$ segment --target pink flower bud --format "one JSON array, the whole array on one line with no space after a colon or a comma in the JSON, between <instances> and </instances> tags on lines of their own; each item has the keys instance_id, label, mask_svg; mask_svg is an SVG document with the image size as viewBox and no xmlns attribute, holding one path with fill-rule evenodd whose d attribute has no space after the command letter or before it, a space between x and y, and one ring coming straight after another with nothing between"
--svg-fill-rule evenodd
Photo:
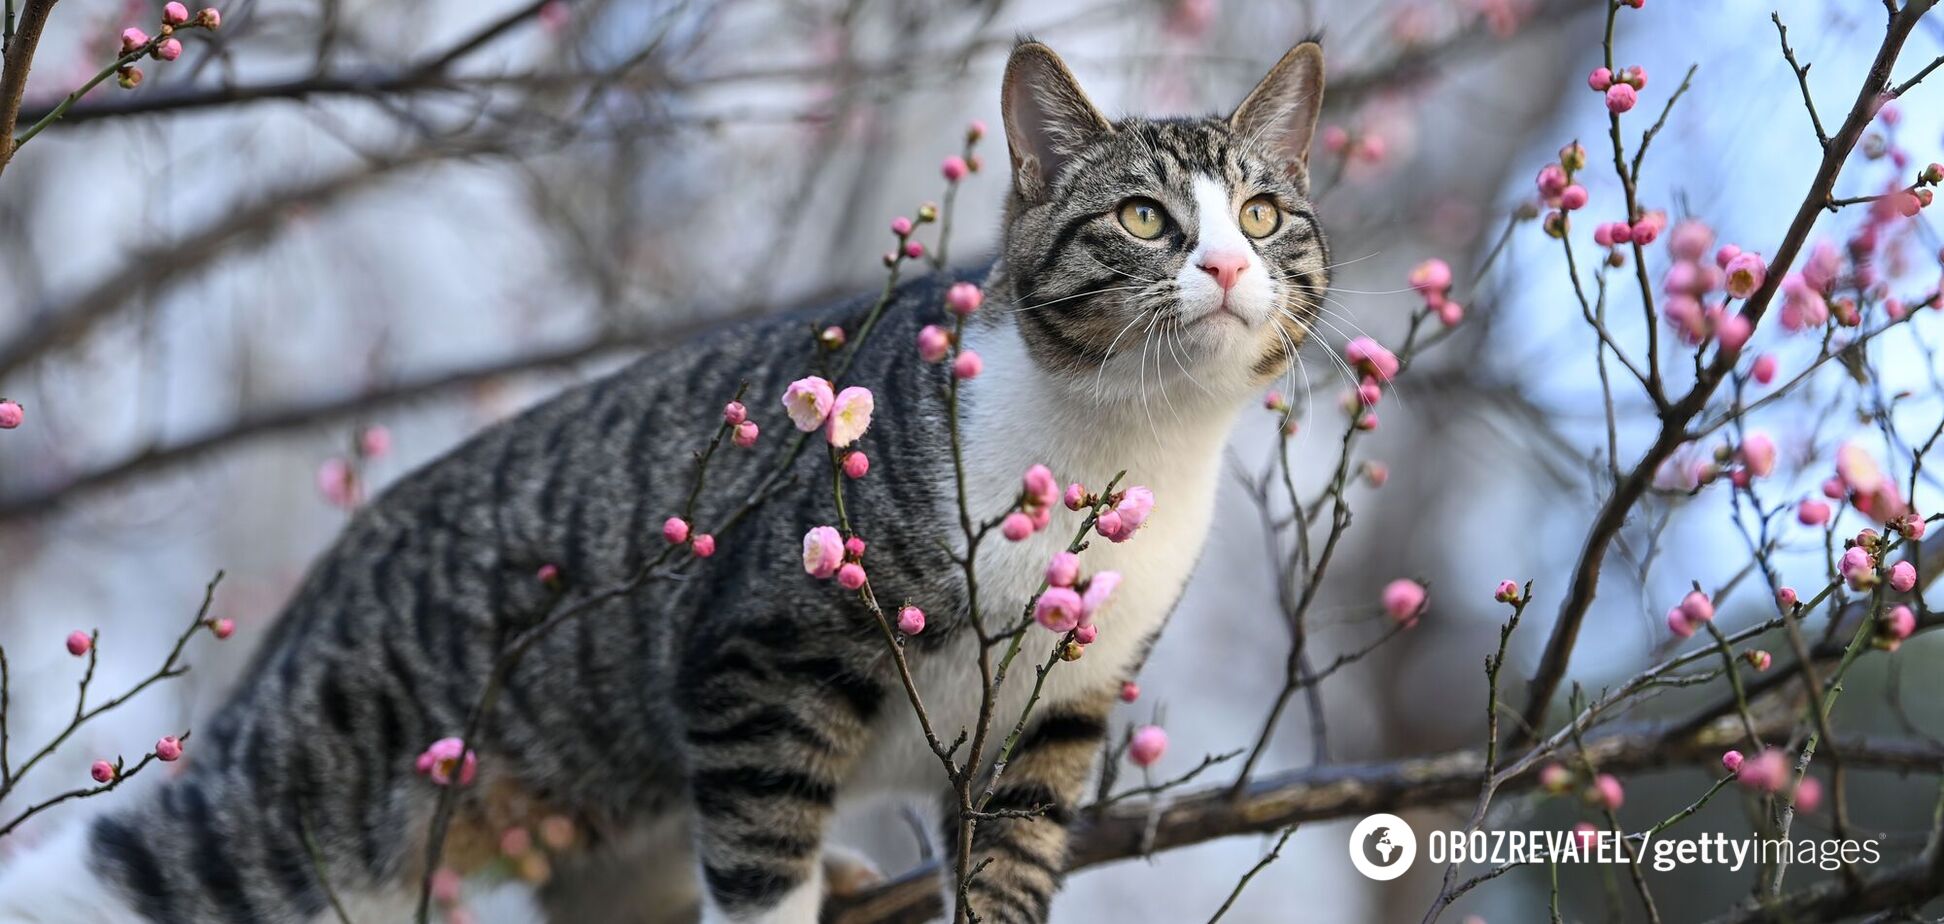
<instances>
[{"instance_id":1,"label":"pink flower bud","mask_svg":"<svg viewBox=\"0 0 1944 924\"><path fill-rule=\"evenodd\" d=\"M114 765L105 760L97 760L92 763L90 770L91 777L98 783L106 784L114 780L117 774Z\"/></svg>"},{"instance_id":2,"label":"pink flower bud","mask_svg":"<svg viewBox=\"0 0 1944 924\"><path fill-rule=\"evenodd\" d=\"M1728 356L1737 355L1753 334L1753 325L1747 317L1738 312L1722 319L1717 328L1716 334L1722 353Z\"/></svg>"},{"instance_id":3,"label":"pink flower bud","mask_svg":"<svg viewBox=\"0 0 1944 924\"><path fill-rule=\"evenodd\" d=\"M1119 696L1120 700L1124 703L1133 703L1138 699L1141 691L1139 685L1132 681L1126 681L1122 684Z\"/></svg>"},{"instance_id":4,"label":"pink flower bud","mask_svg":"<svg viewBox=\"0 0 1944 924\"><path fill-rule=\"evenodd\" d=\"M166 762L172 762L180 758L183 751L183 747L179 739L174 736L164 736L157 741L154 748L154 753L157 759Z\"/></svg>"},{"instance_id":5,"label":"pink flower bud","mask_svg":"<svg viewBox=\"0 0 1944 924\"><path fill-rule=\"evenodd\" d=\"M948 334L937 325L927 325L920 329L917 339L917 346L920 357L927 362L938 362L944 359L950 348L950 339Z\"/></svg>"},{"instance_id":6,"label":"pink flower bud","mask_svg":"<svg viewBox=\"0 0 1944 924\"><path fill-rule=\"evenodd\" d=\"M551 563L546 563L536 570L536 579L544 585L553 586L560 580L561 574L559 567Z\"/></svg>"},{"instance_id":7,"label":"pink flower bud","mask_svg":"<svg viewBox=\"0 0 1944 924\"><path fill-rule=\"evenodd\" d=\"M1624 789L1618 780L1611 775L1602 773L1595 778L1590 793L1592 801L1610 811L1618 810L1624 801Z\"/></svg>"},{"instance_id":8,"label":"pink flower bud","mask_svg":"<svg viewBox=\"0 0 1944 924\"><path fill-rule=\"evenodd\" d=\"M1596 244L1600 246L1613 246L1616 242L1614 236L1615 223L1603 223L1595 227L1593 238ZM1625 228L1624 224L1619 227Z\"/></svg>"},{"instance_id":9,"label":"pink flower bud","mask_svg":"<svg viewBox=\"0 0 1944 924\"><path fill-rule=\"evenodd\" d=\"M1878 627L1878 635L1893 642L1898 642L1909 637L1914 631L1916 624L1914 615L1908 606L1898 605L1883 616Z\"/></svg>"},{"instance_id":10,"label":"pink flower bud","mask_svg":"<svg viewBox=\"0 0 1944 924\"><path fill-rule=\"evenodd\" d=\"M1359 336L1347 342L1342 349L1344 358L1364 376L1376 378L1384 382L1389 382L1396 376L1400 368L1399 360L1392 352L1371 338Z\"/></svg>"},{"instance_id":11,"label":"pink flower bud","mask_svg":"<svg viewBox=\"0 0 1944 924\"><path fill-rule=\"evenodd\" d=\"M1006 515L1001 524L1001 533L1007 539L1014 542L1021 541L1030 536L1034 532L1033 523L1030 517L1023 512L1015 511Z\"/></svg>"},{"instance_id":12,"label":"pink flower bud","mask_svg":"<svg viewBox=\"0 0 1944 924\"><path fill-rule=\"evenodd\" d=\"M1666 619L1670 632L1680 638L1689 638L1698 630L1698 624L1690 619L1686 612L1678 606L1669 610Z\"/></svg>"},{"instance_id":13,"label":"pink flower bud","mask_svg":"<svg viewBox=\"0 0 1944 924\"><path fill-rule=\"evenodd\" d=\"M966 135L968 142L976 142L983 138L987 132L987 126L983 121L974 119L968 123Z\"/></svg>"},{"instance_id":14,"label":"pink flower bud","mask_svg":"<svg viewBox=\"0 0 1944 924\"><path fill-rule=\"evenodd\" d=\"M1779 363L1775 355L1766 353L1757 356L1751 367L1751 378L1759 384L1767 385L1772 382L1777 372Z\"/></svg>"},{"instance_id":15,"label":"pink flower bud","mask_svg":"<svg viewBox=\"0 0 1944 924\"><path fill-rule=\"evenodd\" d=\"M1737 750L1730 749L1721 756L1721 763L1729 773L1737 773L1744 763L1744 755Z\"/></svg>"},{"instance_id":16,"label":"pink flower bud","mask_svg":"<svg viewBox=\"0 0 1944 924\"><path fill-rule=\"evenodd\" d=\"M1776 599L1779 607L1785 611L1793 609L1799 601L1799 596L1793 588L1785 586L1779 588L1776 592Z\"/></svg>"},{"instance_id":17,"label":"pink flower bud","mask_svg":"<svg viewBox=\"0 0 1944 924\"><path fill-rule=\"evenodd\" d=\"M1758 648L1744 652L1744 657L1753 669L1759 672L1766 672L1772 665L1772 656L1770 652Z\"/></svg>"},{"instance_id":18,"label":"pink flower bud","mask_svg":"<svg viewBox=\"0 0 1944 924\"><path fill-rule=\"evenodd\" d=\"M1755 477L1766 477L1773 473L1777 458L1777 450L1773 440L1763 433L1758 431L1747 433L1739 449L1738 454L1742 463L1750 474Z\"/></svg>"},{"instance_id":19,"label":"pink flower bud","mask_svg":"<svg viewBox=\"0 0 1944 924\"><path fill-rule=\"evenodd\" d=\"M1845 578L1851 590L1862 591L1874 586L1877 582L1875 570L1876 563L1865 549L1855 546L1846 550L1839 563L1839 573Z\"/></svg>"},{"instance_id":20,"label":"pink flower bud","mask_svg":"<svg viewBox=\"0 0 1944 924\"><path fill-rule=\"evenodd\" d=\"M1433 258L1420 263L1409 274L1408 283L1428 301L1443 297L1452 285L1453 275L1449 264L1440 259Z\"/></svg>"},{"instance_id":21,"label":"pink flower bud","mask_svg":"<svg viewBox=\"0 0 1944 924\"><path fill-rule=\"evenodd\" d=\"M914 240L910 240L905 243L903 249L903 253L906 258L915 260L923 256L924 252L924 247L921 242Z\"/></svg>"},{"instance_id":22,"label":"pink flower bud","mask_svg":"<svg viewBox=\"0 0 1944 924\"><path fill-rule=\"evenodd\" d=\"M182 51L182 46L180 41L172 37L163 40L156 45L153 53L156 58L165 61L173 61L178 59Z\"/></svg>"},{"instance_id":23,"label":"pink flower bud","mask_svg":"<svg viewBox=\"0 0 1944 924\"><path fill-rule=\"evenodd\" d=\"M901 238L907 236L912 232L914 227L913 222L909 218L902 216L898 216L893 219L890 224L890 229L894 234Z\"/></svg>"},{"instance_id":24,"label":"pink flower bud","mask_svg":"<svg viewBox=\"0 0 1944 924\"><path fill-rule=\"evenodd\" d=\"M691 545L694 555L699 558L709 558L716 552L716 540L712 534L703 533L695 536Z\"/></svg>"},{"instance_id":25,"label":"pink flower bud","mask_svg":"<svg viewBox=\"0 0 1944 924\"><path fill-rule=\"evenodd\" d=\"M1566 767L1556 762L1549 763L1542 767L1538 774L1538 780L1542 788L1555 794L1564 792L1571 784L1571 774Z\"/></svg>"},{"instance_id":26,"label":"pink flower bud","mask_svg":"<svg viewBox=\"0 0 1944 924\"><path fill-rule=\"evenodd\" d=\"M164 5L162 16L162 21L166 24L173 26L182 25L188 21L189 15L185 6L179 2L169 2Z\"/></svg>"},{"instance_id":27,"label":"pink flower bud","mask_svg":"<svg viewBox=\"0 0 1944 924\"><path fill-rule=\"evenodd\" d=\"M1798 811L1804 813L1813 813L1819 808L1822 797L1822 785L1816 777L1806 775L1797 785L1795 796L1795 805Z\"/></svg>"},{"instance_id":28,"label":"pink flower bud","mask_svg":"<svg viewBox=\"0 0 1944 924\"><path fill-rule=\"evenodd\" d=\"M1434 310L1441 323L1447 328L1456 327L1464 319L1464 307L1456 301L1447 300L1437 305Z\"/></svg>"},{"instance_id":29,"label":"pink flower bud","mask_svg":"<svg viewBox=\"0 0 1944 924\"><path fill-rule=\"evenodd\" d=\"M723 419L725 423L733 427L741 424L747 420L747 407L738 401L730 401L723 408Z\"/></svg>"},{"instance_id":30,"label":"pink flower bud","mask_svg":"<svg viewBox=\"0 0 1944 924\"><path fill-rule=\"evenodd\" d=\"M1604 836L1598 827L1590 822L1581 821L1573 826L1573 836L1579 850L1584 853L1594 851Z\"/></svg>"},{"instance_id":31,"label":"pink flower bud","mask_svg":"<svg viewBox=\"0 0 1944 924\"><path fill-rule=\"evenodd\" d=\"M212 634L219 640L225 640L233 636L236 626L234 620L229 618L218 618L211 625Z\"/></svg>"},{"instance_id":32,"label":"pink flower bud","mask_svg":"<svg viewBox=\"0 0 1944 924\"><path fill-rule=\"evenodd\" d=\"M1521 592L1519 585L1512 580L1502 580L1497 587L1493 598L1499 602L1510 603L1519 599Z\"/></svg>"},{"instance_id":33,"label":"pink flower bud","mask_svg":"<svg viewBox=\"0 0 1944 924\"><path fill-rule=\"evenodd\" d=\"M678 516L672 516L666 519L662 527L662 534L665 539L672 544L681 544L687 541L690 534L690 526L687 521Z\"/></svg>"},{"instance_id":34,"label":"pink flower bud","mask_svg":"<svg viewBox=\"0 0 1944 924\"><path fill-rule=\"evenodd\" d=\"M1069 551L1062 550L1054 555L1049 564L1046 573L1046 579L1051 586L1060 587L1071 587L1078 580L1079 564L1077 556Z\"/></svg>"},{"instance_id":35,"label":"pink flower bud","mask_svg":"<svg viewBox=\"0 0 1944 924\"><path fill-rule=\"evenodd\" d=\"M1548 163L1541 168L1535 180L1536 187L1542 199L1549 203L1558 201L1569 186L1570 181L1561 165L1557 163Z\"/></svg>"},{"instance_id":36,"label":"pink flower bud","mask_svg":"<svg viewBox=\"0 0 1944 924\"><path fill-rule=\"evenodd\" d=\"M1598 92L1606 92L1613 84L1613 73L1608 67L1600 66L1591 71L1588 77L1588 84L1591 89Z\"/></svg>"},{"instance_id":37,"label":"pink flower bud","mask_svg":"<svg viewBox=\"0 0 1944 924\"><path fill-rule=\"evenodd\" d=\"M961 156L953 155L944 159L941 165L941 173L948 182L956 182L962 179L968 172L968 165Z\"/></svg>"},{"instance_id":38,"label":"pink flower bud","mask_svg":"<svg viewBox=\"0 0 1944 924\"><path fill-rule=\"evenodd\" d=\"M1688 619L1698 626L1699 623L1711 620L1715 614L1715 610L1711 601L1706 595L1697 590L1689 592L1680 603L1679 608Z\"/></svg>"},{"instance_id":39,"label":"pink flower bud","mask_svg":"<svg viewBox=\"0 0 1944 924\"><path fill-rule=\"evenodd\" d=\"M1644 219L1629 226L1629 234L1632 242L1644 246L1654 242L1661 230L1661 225L1657 222Z\"/></svg>"},{"instance_id":40,"label":"pink flower bud","mask_svg":"<svg viewBox=\"0 0 1944 924\"><path fill-rule=\"evenodd\" d=\"M920 634L924 629L926 624L926 617L922 610L915 606L906 605L899 610L897 623L898 631L906 636Z\"/></svg>"},{"instance_id":41,"label":"pink flower bud","mask_svg":"<svg viewBox=\"0 0 1944 924\"><path fill-rule=\"evenodd\" d=\"M1800 523L1807 526L1819 526L1828 522L1831 515L1831 508L1824 502L1810 498L1799 502L1797 516Z\"/></svg>"},{"instance_id":42,"label":"pink flower bud","mask_svg":"<svg viewBox=\"0 0 1944 924\"><path fill-rule=\"evenodd\" d=\"M1569 210L1576 210L1585 206L1590 198L1586 189L1577 183L1566 187L1560 195L1560 204L1563 209Z\"/></svg>"},{"instance_id":43,"label":"pink flower bud","mask_svg":"<svg viewBox=\"0 0 1944 924\"><path fill-rule=\"evenodd\" d=\"M953 313L962 317L970 315L981 305L984 296L982 290L975 284L968 282L960 282L952 285L948 290L946 296L946 304Z\"/></svg>"},{"instance_id":44,"label":"pink flower bud","mask_svg":"<svg viewBox=\"0 0 1944 924\"><path fill-rule=\"evenodd\" d=\"M1636 91L1632 86L1622 83L1615 83L1606 90L1606 106L1613 114L1619 114L1627 112L1635 106L1637 99Z\"/></svg>"},{"instance_id":45,"label":"pink flower bud","mask_svg":"<svg viewBox=\"0 0 1944 924\"><path fill-rule=\"evenodd\" d=\"M847 556L856 559L861 559L867 551L867 542L859 536L854 535L845 540L844 545Z\"/></svg>"},{"instance_id":46,"label":"pink flower bud","mask_svg":"<svg viewBox=\"0 0 1944 924\"><path fill-rule=\"evenodd\" d=\"M1427 592L1421 584L1409 579L1398 579L1387 584L1381 595L1384 611L1395 621L1408 623L1414 621L1427 603Z\"/></svg>"},{"instance_id":47,"label":"pink flower bud","mask_svg":"<svg viewBox=\"0 0 1944 924\"><path fill-rule=\"evenodd\" d=\"M1914 588L1917 578L1916 570L1910 561L1905 560L1896 562L1889 571L1889 585L1898 592L1907 593Z\"/></svg>"},{"instance_id":48,"label":"pink flower bud","mask_svg":"<svg viewBox=\"0 0 1944 924\"><path fill-rule=\"evenodd\" d=\"M1390 472L1387 465L1380 461L1372 460L1363 463L1361 470L1366 482L1373 488L1381 488L1387 483Z\"/></svg>"},{"instance_id":49,"label":"pink flower bud","mask_svg":"<svg viewBox=\"0 0 1944 924\"><path fill-rule=\"evenodd\" d=\"M843 538L833 526L817 526L806 532L803 542L802 561L805 572L817 579L825 579L834 575L842 563L845 552Z\"/></svg>"},{"instance_id":50,"label":"pink flower bud","mask_svg":"<svg viewBox=\"0 0 1944 924\"><path fill-rule=\"evenodd\" d=\"M862 566L854 562L845 562L836 572L837 583L845 589L855 591L863 587L866 582L867 576Z\"/></svg>"},{"instance_id":51,"label":"pink flower bud","mask_svg":"<svg viewBox=\"0 0 1944 924\"><path fill-rule=\"evenodd\" d=\"M1074 641L1081 645L1090 645L1097 639L1099 629L1096 625L1089 624L1077 626L1074 630Z\"/></svg>"},{"instance_id":52,"label":"pink flower bud","mask_svg":"<svg viewBox=\"0 0 1944 924\"><path fill-rule=\"evenodd\" d=\"M202 9L198 14L198 24L208 29L214 30L219 28L221 24L221 16L218 10L212 7Z\"/></svg>"},{"instance_id":53,"label":"pink flower bud","mask_svg":"<svg viewBox=\"0 0 1944 924\"><path fill-rule=\"evenodd\" d=\"M753 421L745 421L735 426L732 438L733 443L741 448L750 448L754 446L759 436L760 430L759 426Z\"/></svg>"},{"instance_id":54,"label":"pink flower bud","mask_svg":"<svg viewBox=\"0 0 1944 924\"><path fill-rule=\"evenodd\" d=\"M1086 506L1086 492L1083 486L1077 482L1068 485L1063 498L1064 505L1070 510L1077 511Z\"/></svg>"},{"instance_id":55,"label":"pink flower bud","mask_svg":"<svg viewBox=\"0 0 1944 924\"><path fill-rule=\"evenodd\" d=\"M142 29L131 27L123 30L121 34L121 48L124 53L132 51L147 44L151 39Z\"/></svg>"},{"instance_id":56,"label":"pink flower bud","mask_svg":"<svg viewBox=\"0 0 1944 924\"><path fill-rule=\"evenodd\" d=\"M529 853L533 847L532 834L527 828L516 826L504 830L499 842L499 851L506 858L517 859Z\"/></svg>"},{"instance_id":57,"label":"pink flower bud","mask_svg":"<svg viewBox=\"0 0 1944 924\"><path fill-rule=\"evenodd\" d=\"M1036 621L1045 628L1057 633L1064 633L1072 630L1078 626L1083 611L1083 603L1079 594L1071 588L1055 586L1043 592L1035 603L1034 614Z\"/></svg>"},{"instance_id":58,"label":"pink flower bud","mask_svg":"<svg viewBox=\"0 0 1944 924\"><path fill-rule=\"evenodd\" d=\"M0 400L0 429L13 429L19 427L24 419L24 410L19 403L9 400Z\"/></svg>"},{"instance_id":59,"label":"pink flower bud","mask_svg":"<svg viewBox=\"0 0 1944 924\"><path fill-rule=\"evenodd\" d=\"M953 376L960 380L969 380L975 378L981 373L983 366L982 358L975 352L971 350L961 350L953 363Z\"/></svg>"},{"instance_id":60,"label":"pink flower bud","mask_svg":"<svg viewBox=\"0 0 1944 924\"><path fill-rule=\"evenodd\" d=\"M868 473L870 465L869 460L865 453L861 451L852 451L844 455L842 462L842 472L851 479L861 479Z\"/></svg>"},{"instance_id":61,"label":"pink flower bud","mask_svg":"<svg viewBox=\"0 0 1944 924\"><path fill-rule=\"evenodd\" d=\"M433 742L418 757L415 766L417 774L430 778L435 785L448 786L456 784L462 786L470 785L476 776L477 766L477 754L465 746L460 738L448 737Z\"/></svg>"},{"instance_id":62,"label":"pink flower bud","mask_svg":"<svg viewBox=\"0 0 1944 924\"><path fill-rule=\"evenodd\" d=\"M1136 731L1131 740L1128 750L1129 759L1139 766L1148 767L1157 762L1163 755L1168 745L1168 736L1161 727L1153 725L1147 725Z\"/></svg>"},{"instance_id":63,"label":"pink flower bud","mask_svg":"<svg viewBox=\"0 0 1944 924\"><path fill-rule=\"evenodd\" d=\"M380 458L388 454L393 446L390 431L384 426L372 426L363 430L359 435L358 450L361 456L368 459Z\"/></svg>"},{"instance_id":64,"label":"pink flower bud","mask_svg":"<svg viewBox=\"0 0 1944 924\"><path fill-rule=\"evenodd\" d=\"M79 630L75 630L68 635L65 642L67 650L72 656L79 657L87 655L93 646L93 639L90 633Z\"/></svg>"}]
</instances>

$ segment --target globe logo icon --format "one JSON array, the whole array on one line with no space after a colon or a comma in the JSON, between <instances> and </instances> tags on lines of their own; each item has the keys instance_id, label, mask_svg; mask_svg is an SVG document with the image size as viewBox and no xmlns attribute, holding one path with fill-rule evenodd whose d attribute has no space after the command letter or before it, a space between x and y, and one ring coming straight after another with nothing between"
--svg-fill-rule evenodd
<instances>
[{"instance_id":1,"label":"globe logo icon","mask_svg":"<svg viewBox=\"0 0 1944 924\"><path fill-rule=\"evenodd\" d=\"M1404 874L1415 859L1417 844L1416 834L1404 820L1394 815L1380 813L1365 817L1351 831L1347 846L1352 865L1363 875L1373 880L1388 881Z\"/></svg>"}]
</instances>

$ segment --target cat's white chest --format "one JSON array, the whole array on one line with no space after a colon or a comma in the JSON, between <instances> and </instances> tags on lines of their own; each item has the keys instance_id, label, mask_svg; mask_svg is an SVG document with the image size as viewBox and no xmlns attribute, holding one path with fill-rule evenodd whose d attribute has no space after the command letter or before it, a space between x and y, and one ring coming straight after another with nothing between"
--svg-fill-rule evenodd
<instances>
[{"instance_id":1,"label":"cat's white chest","mask_svg":"<svg viewBox=\"0 0 1944 924\"><path fill-rule=\"evenodd\" d=\"M1062 701L1115 689L1133 675L1148 642L1168 617L1198 557L1210 526L1224 440L1234 413L1205 413L1190 419L1113 420L1087 405L1064 400L1038 377L1015 334L1003 328L971 342L987 362L963 415L967 495L975 521L1004 512L1021 489L1024 472L1034 464L1047 464L1063 486L1076 481L1099 492L1122 470L1128 472L1118 486L1145 485L1156 495L1153 512L1140 530L1120 544L1090 532L1080 556L1082 576L1112 569L1123 581L1095 620L1100 634L1077 661L1055 663L1045 679L1034 714ZM993 531L981 543L978 560L980 610L992 630L1016 624L1043 580L1047 563L1073 540L1084 515L1056 505L1048 528L1015 543ZM924 657L915 679L936 733L945 741L976 732L982 683L975 639L969 631L945 649ZM863 791L942 789L945 780L902 696L894 696L855 787ZM1022 646L1003 683L988 739L989 754L1017 722L1059 636L1035 624L1027 629ZM941 522L957 523L957 510L940 511ZM1006 648L991 651L995 666ZM956 497L949 484L942 496Z\"/></svg>"}]
</instances>

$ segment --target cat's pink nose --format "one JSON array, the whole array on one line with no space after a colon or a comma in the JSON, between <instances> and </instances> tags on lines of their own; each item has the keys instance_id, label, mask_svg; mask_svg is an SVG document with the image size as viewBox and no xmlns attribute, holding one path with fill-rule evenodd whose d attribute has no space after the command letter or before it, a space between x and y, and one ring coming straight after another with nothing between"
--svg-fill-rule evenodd
<instances>
[{"instance_id":1,"label":"cat's pink nose","mask_svg":"<svg viewBox=\"0 0 1944 924\"><path fill-rule=\"evenodd\" d=\"M1199 268L1210 274L1224 291L1232 289L1239 279L1240 275L1249 267L1249 256L1241 251L1229 250L1215 250L1206 253L1198 264Z\"/></svg>"}]
</instances>

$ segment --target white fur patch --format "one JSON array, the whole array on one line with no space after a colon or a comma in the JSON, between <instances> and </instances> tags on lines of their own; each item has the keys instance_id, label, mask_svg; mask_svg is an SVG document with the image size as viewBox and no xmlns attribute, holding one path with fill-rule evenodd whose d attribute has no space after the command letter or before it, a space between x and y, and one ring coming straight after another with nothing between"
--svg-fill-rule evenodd
<instances>
[{"instance_id":1,"label":"white fur patch","mask_svg":"<svg viewBox=\"0 0 1944 924\"><path fill-rule=\"evenodd\" d=\"M1224 307L1224 292L1214 278L1200 267L1211 252L1237 252L1248 255L1249 264L1226 295L1227 308L1253 327L1270 321L1274 310L1274 287L1270 271L1238 224L1240 204L1226 185L1206 176L1194 176L1192 187L1197 211L1197 242L1176 277L1181 293L1180 300L1185 319L1191 322L1200 320Z\"/></svg>"}]
</instances>

